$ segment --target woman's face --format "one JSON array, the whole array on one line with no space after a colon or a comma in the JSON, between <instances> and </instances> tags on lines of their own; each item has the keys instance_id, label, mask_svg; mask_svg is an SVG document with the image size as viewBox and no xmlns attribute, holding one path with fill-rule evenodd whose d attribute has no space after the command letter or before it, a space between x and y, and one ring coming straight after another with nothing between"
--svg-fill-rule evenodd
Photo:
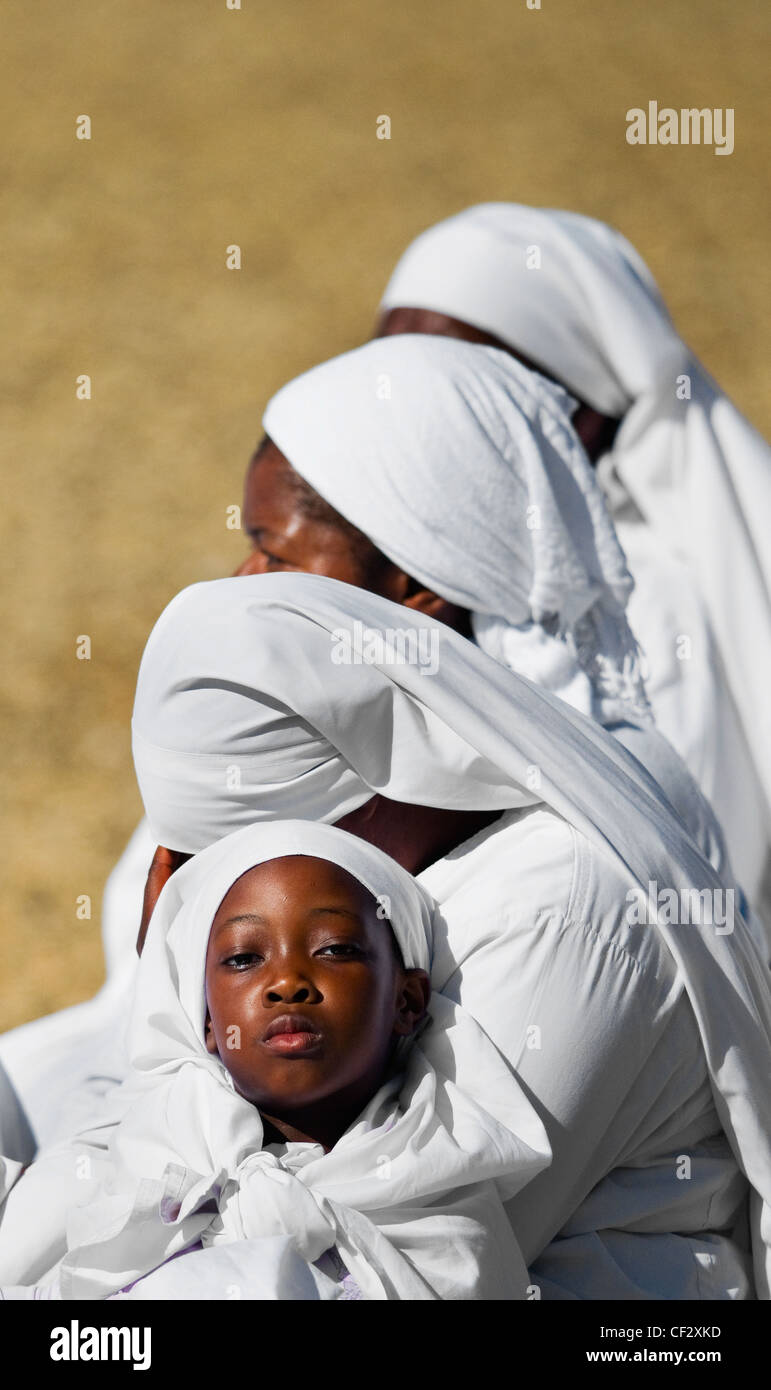
<instances>
[{"instance_id":1,"label":"woman's face","mask_svg":"<svg viewBox=\"0 0 771 1390\"><path fill-rule=\"evenodd\" d=\"M426 972L403 969L397 958L391 929L376 901L358 881L340 867L310 856L289 856L256 866L239 878L223 899L212 924L206 960L207 1049L223 1061L241 1095L269 1115L296 1119L323 1101L355 1115L381 1084L395 1039L410 1033L426 1009Z\"/></svg>"},{"instance_id":2,"label":"woman's face","mask_svg":"<svg viewBox=\"0 0 771 1390\"><path fill-rule=\"evenodd\" d=\"M336 579L432 617L470 636L469 613L423 586L383 555L368 538L344 521L311 489L298 490L299 478L288 461L272 441L266 440L252 459L246 476L242 524L253 549L236 572L237 576L298 571ZM314 514L313 501L317 501L319 514Z\"/></svg>"},{"instance_id":3,"label":"woman's face","mask_svg":"<svg viewBox=\"0 0 771 1390\"><path fill-rule=\"evenodd\" d=\"M243 526L253 549L238 571L239 575L297 571L323 575L398 600L395 580L400 572L365 538L352 534L352 528L341 527L308 512L296 487L297 478L290 464L272 441L267 441L250 462L245 484Z\"/></svg>"}]
</instances>

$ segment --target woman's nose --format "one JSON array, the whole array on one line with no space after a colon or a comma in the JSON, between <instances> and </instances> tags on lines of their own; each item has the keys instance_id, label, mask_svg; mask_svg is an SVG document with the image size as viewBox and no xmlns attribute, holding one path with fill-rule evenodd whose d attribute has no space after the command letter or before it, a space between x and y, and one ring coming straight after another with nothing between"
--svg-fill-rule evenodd
<instances>
[{"instance_id":1,"label":"woman's nose","mask_svg":"<svg viewBox=\"0 0 771 1390\"><path fill-rule=\"evenodd\" d=\"M234 573L233 577L241 577L256 574L261 574L264 570L264 557L259 551L255 550L248 554Z\"/></svg>"}]
</instances>

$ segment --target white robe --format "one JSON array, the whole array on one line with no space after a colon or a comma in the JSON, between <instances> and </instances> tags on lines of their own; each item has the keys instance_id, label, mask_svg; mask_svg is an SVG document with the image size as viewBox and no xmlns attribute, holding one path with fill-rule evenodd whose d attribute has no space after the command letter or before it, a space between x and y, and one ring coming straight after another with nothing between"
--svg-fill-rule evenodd
<instances>
[{"instance_id":1,"label":"white robe","mask_svg":"<svg viewBox=\"0 0 771 1390\"><path fill-rule=\"evenodd\" d=\"M508 672L459 636L416 613L410 621L441 641L438 676L426 681L417 668L381 657L346 673L329 662L330 635L355 619L371 628L392 626L403 610L347 586L311 575L246 578L196 586L175 598L153 634L143 661L135 712L137 771L151 821L160 840L194 853L240 824L276 818L282 806L311 805L332 821L379 790L395 799L438 806L524 811L533 807L583 848L574 860L576 921L567 920L571 886L552 881L565 841L548 845L539 879L541 900L528 899L528 853L512 853L496 866L507 911L523 897L527 924L538 931L542 915L564 921L569 956L583 935L613 938L624 927L625 894L655 895L654 876L668 891L724 893L725 887L695 848L642 769L600 728ZM738 911L730 913L728 936L687 912L677 926L662 918L633 933L655 961L652 981L677 979L671 990L688 991L689 1049L700 1077L709 1076L711 1104L758 1196L752 1223L759 1295L768 1297L771 1193L767 1079L771 1054L771 997L768 978ZM595 1033L573 1058L569 1039L549 1062L558 1096L566 1056L584 1071L586 1094L577 1093L575 1123L590 1150L605 1120L592 1089L595 1060L600 1078L607 1072L605 1033L612 1034L610 962L621 961L619 940L610 938L605 960L589 959L583 977L581 1002L595 1002ZM473 958L480 960L478 1014L485 1027L485 998L514 1016L507 995L517 971L516 954L503 969L486 970L479 936ZM637 1059L668 998L641 988L628 996L639 1008L628 1021L628 1051ZM649 1087L658 1094L680 1052L679 1038L646 1068ZM466 922L487 933L482 875L465 901ZM589 1170L575 1185L565 1175L572 1193L562 1217L578 1210L603 1173ZM571 984L563 980L555 995L579 1036L584 1012L570 1018ZM495 946L506 924L491 916L487 940ZM473 978L471 960L460 968L459 988ZM606 1177L624 1146L604 1156ZM539 772L539 792L527 788L534 766ZM240 778L224 776L236 754ZM29 1192L35 1168L17 1185ZM446 857L454 865L462 861L463 848ZM641 1134L654 1137L644 1114ZM592 897L591 874L600 882Z\"/></svg>"},{"instance_id":2,"label":"white robe","mask_svg":"<svg viewBox=\"0 0 771 1390\"><path fill-rule=\"evenodd\" d=\"M509 813L424 871L418 878L438 903L431 984L471 1012L513 1067L543 1121L552 1150L552 1164L508 1206L509 1218L542 1298L752 1298L751 1262L739 1243L724 1234L745 1212L748 1191L717 1117L693 1014L671 958L653 928L626 926L624 919L628 886L612 864L556 814L541 806ZM67 1210L84 1196L83 1158L89 1150L65 1143L43 1155L9 1197L0 1231L0 1282L47 1281L64 1250ZM158 1296L186 1296L187 1270L165 1267ZM132 1297L154 1296L150 1281L132 1291ZM691 1164L687 1180L682 1179L684 1157Z\"/></svg>"},{"instance_id":3,"label":"white robe","mask_svg":"<svg viewBox=\"0 0 771 1390\"><path fill-rule=\"evenodd\" d=\"M645 584L638 600L597 478L569 423L572 398L500 350L429 335L401 335L377 340L316 367L282 388L265 409L264 428L301 477L391 560L447 600L468 609L477 645L498 661L613 730L655 777L713 867L733 875L713 811L701 802L675 750L684 740L686 715L711 748L725 736L715 728L707 652L697 651L690 690L701 694L702 708L678 699L676 719L662 728L673 748L641 733L631 744L621 724L647 731L653 723L640 672L640 657L627 618L643 609L645 637L662 622ZM744 818L734 824L733 812L756 810L736 767L720 762L735 797L719 807L750 883L732 866L751 901L756 897L760 874L749 848ZM657 576L652 530L643 528L646 577L657 581L657 598L672 575ZM664 676L657 645L649 665L658 692ZM388 381L388 397L375 399L373 382ZM764 836L762 811L750 839ZM695 583L683 565L687 586Z\"/></svg>"},{"instance_id":4,"label":"white robe","mask_svg":"<svg viewBox=\"0 0 771 1390\"><path fill-rule=\"evenodd\" d=\"M771 455L767 444L708 375L674 328L652 274L632 245L612 227L574 212L509 203L490 203L473 206L427 229L403 252L382 298L381 310L413 306L449 315L497 337L595 409L622 421L611 452L598 462L598 477L606 493L637 589L629 609L630 624L648 659L648 691L658 725L686 761L722 823L736 873L763 919L771 946L771 892L758 893L771 843L771 542ZM674 651L682 634L693 639L690 671L673 673ZM633 530L624 519L636 511Z\"/></svg>"},{"instance_id":5,"label":"white robe","mask_svg":"<svg viewBox=\"0 0 771 1390\"><path fill-rule=\"evenodd\" d=\"M435 937L432 982L450 997L461 998L511 1064L543 1120L552 1149L552 1164L507 1206L509 1217L542 1298L715 1300L754 1297L751 1257L731 1231L746 1218L748 1189L718 1119L693 1014L679 973L655 929L625 924L629 883L604 856L553 813L539 807L510 813L422 873L419 879L439 902L445 927Z\"/></svg>"},{"instance_id":6,"label":"white robe","mask_svg":"<svg viewBox=\"0 0 771 1390\"><path fill-rule=\"evenodd\" d=\"M631 503L614 512L617 533L636 582L627 610L630 624L640 644L647 691L659 730L680 754L715 813L723 830L733 872L766 924L766 950L771 942L770 903L763 898L763 883L768 857L767 805L757 768L725 679L720 656L705 606L692 572L684 561L666 550L651 528L644 524Z\"/></svg>"},{"instance_id":7,"label":"white robe","mask_svg":"<svg viewBox=\"0 0 771 1390\"><path fill-rule=\"evenodd\" d=\"M93 999L24 1024L0 1036L0 1068L8 1081L5 1090L0 1087L0 1134L20 1114L23 1140L19 1152L4 1146L0 1150L30 1163L36 1150L44 1149L75 1132L99 1106L105 1085L126 1073L127 1063L119 1021L127 1016L137 958L135 947L141 917L144 887L156 844L144 818L138 825L108 879L103 897L101 924L107 981Z\"/></svg>"}]
</instances>

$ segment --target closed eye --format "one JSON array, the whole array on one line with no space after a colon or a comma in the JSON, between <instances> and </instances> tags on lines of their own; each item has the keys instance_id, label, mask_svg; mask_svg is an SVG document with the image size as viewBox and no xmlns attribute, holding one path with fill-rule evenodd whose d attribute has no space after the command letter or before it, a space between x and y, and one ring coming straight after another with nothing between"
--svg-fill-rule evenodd
<instances>
[{"instance_id":1,"label":"closed eye","mask_svg":"<svg viewBox=\"0 0 771 1390\"><path fill-rule=\"evenodd\" d=\"M284 565L289 563L271 552L262 544L261 539L263 532L259 530L255 530L247 533L253 551L258 552L265 560L267 564L278 565Z\"/></svg>"},{"instance_id":2,"label":"closed eye","mask_svg":"<svg viewBox=\"0 0 771 1390\"><path fill-rule=\"evenodd\" d=\"M261 546L254 546L264 558L269 565L284 565L288 563L265 549Z\"/></svg>"}]
</instances>

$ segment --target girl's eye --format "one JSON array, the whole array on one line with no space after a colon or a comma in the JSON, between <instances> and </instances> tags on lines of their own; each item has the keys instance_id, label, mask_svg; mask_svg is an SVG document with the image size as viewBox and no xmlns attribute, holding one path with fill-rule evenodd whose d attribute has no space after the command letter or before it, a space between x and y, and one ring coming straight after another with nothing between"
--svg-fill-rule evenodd
<instances>
[{"instance_id":1,"label":"girl's eye","mask_svg":"<svg viewBox=\"0 0 771 1390\"><path fill-rule=\"evenodd\" d=\"M348 943L333 943L320 949L319 954L323 955L328 954L342 958L361 956L362 952L361 948L355 945Z\"/></svg>"},{"instance_id":2,"label":"girl's eye","mask_svg":"<svg viewBox=\"0 0 771 1390\"><path fill-rule=\"evenodd\" d=\"M230 966L236 970L244 970L256 962L262 959L259 955L253 952L241 952L233 955L225 959L222 963L226 966Z\"/></svg>"}]
</instances>

